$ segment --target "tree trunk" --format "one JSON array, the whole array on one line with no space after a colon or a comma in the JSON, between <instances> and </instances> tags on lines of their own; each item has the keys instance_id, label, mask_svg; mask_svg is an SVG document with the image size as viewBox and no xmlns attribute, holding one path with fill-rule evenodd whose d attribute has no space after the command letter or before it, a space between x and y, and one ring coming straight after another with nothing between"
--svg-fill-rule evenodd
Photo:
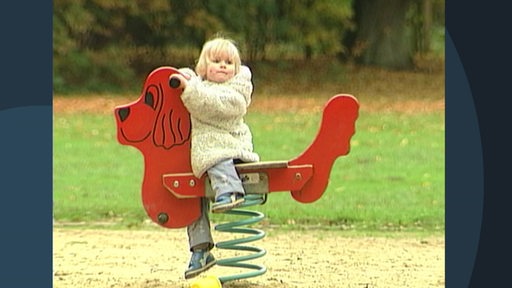
<instances>
[{"instance_id":1,"label":"tree trunk","mask_svg":"<svg viewBox=\"0 0 512 288\"><path fill-rule=\"evenodd\" d=\"M406 15L413 0L354 0L355 23L357 27L352 39L351 43L347 43L351 51L351 55L357 63L367 65L374 65L387 68L398 69L408 69L412 67L413 45L410 33L406 26L407 22Z\"/></svg>"},{"instance_id":2,"label":"tree trunk","mask_svg":"<svg viewBox=\"0 0 512 288\"><path fill-rule=\"evenodd\" d=\"M425 53L430 52L431 48L430 37L431 37L432 23L432 0L424 0L423 3L423 24L422 29L423 27L422 34L423 44L420 51Z\"/></svg>"}]
</instances>

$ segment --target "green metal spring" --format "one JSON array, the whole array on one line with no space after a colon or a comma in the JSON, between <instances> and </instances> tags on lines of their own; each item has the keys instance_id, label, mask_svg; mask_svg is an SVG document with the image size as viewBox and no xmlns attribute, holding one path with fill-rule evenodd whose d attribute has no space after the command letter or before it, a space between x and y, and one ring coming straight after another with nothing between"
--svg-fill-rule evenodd
<instances>
[{"instance_id":1,"label":"green metal spring","mask_svg":"<svg viewBox=\"0 0 512 288\"><path fill-rule=\"evenodd\" d=\"M217 248L229 250L254 252L252 254L217 260L217 265L228 267L235 267L254 270L249 272L226 276L219 277L219 282L224 283L230 281L254 277L264 274L267 270L265 266L247 263L244 262L266 256L266 251L261 248L251 246L241 245L263 239L265 236L265 232L261 230L242 226L252 225L259 222L265 218L264 214L257 211L234 209L224 213L227 214L251 217L240 220L216 225L215 230L222 232L243 234L252 235L247 237L231 240L216 243ZM266 195L261 195L253 194L245 196L245 201L240 208L262 204L266 201Z\"/></svg>"}]
</instances>

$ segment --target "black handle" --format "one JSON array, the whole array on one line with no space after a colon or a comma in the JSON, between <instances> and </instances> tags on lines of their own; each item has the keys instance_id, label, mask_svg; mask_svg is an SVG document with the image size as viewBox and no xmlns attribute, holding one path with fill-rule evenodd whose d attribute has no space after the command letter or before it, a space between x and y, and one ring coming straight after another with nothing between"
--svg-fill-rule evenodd
<instances>
[{"instance_id":1,"label":"black handle","mask_svg":"<svg viewBox=\"0 0 512 288\"><path fill-rule=\"evenodd\" d=\"M181 82L179 78L177 77L171 76L169 82L170 87L175 88L179 88L181 86Z\"/></svg>"}]
</instances>

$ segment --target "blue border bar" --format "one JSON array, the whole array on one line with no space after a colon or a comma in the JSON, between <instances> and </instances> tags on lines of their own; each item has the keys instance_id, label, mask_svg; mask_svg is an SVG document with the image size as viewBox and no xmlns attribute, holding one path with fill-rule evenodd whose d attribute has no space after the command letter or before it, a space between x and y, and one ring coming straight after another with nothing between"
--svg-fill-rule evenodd
<instances>
[{"instance_id":1,"label":"blue border bar","mask_svg":"<svg viewBox=\"0 0 512 288\"><path fill-rule=\"evenodd\" d=\"M52 1L10 1L4 3L0 12L0 33L2 40L0 56L2 65L0 108L0 180L2 195L0 213L2 224L2 232L0 238L0 287L52 287Z\"/></svg>"}]
</instances>

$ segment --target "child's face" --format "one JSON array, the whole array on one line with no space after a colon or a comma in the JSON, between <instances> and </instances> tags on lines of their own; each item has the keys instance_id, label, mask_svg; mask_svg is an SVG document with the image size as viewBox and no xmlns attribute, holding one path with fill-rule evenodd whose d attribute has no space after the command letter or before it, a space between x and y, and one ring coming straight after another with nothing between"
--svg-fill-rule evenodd
<instances>
[{"instance_id":1,"label":"child's face","mask_svg":"<svg viewBox=\"0 0 512 288\"><path fill-rule=\"evenodd\" d=\"M233 77L235 73L235 65L234 61L232 61L227 53L217 55L213 57L208 61L206 75L207 80L212 82L221 83L227 81Z\"/></svg>"}]
</instances>

